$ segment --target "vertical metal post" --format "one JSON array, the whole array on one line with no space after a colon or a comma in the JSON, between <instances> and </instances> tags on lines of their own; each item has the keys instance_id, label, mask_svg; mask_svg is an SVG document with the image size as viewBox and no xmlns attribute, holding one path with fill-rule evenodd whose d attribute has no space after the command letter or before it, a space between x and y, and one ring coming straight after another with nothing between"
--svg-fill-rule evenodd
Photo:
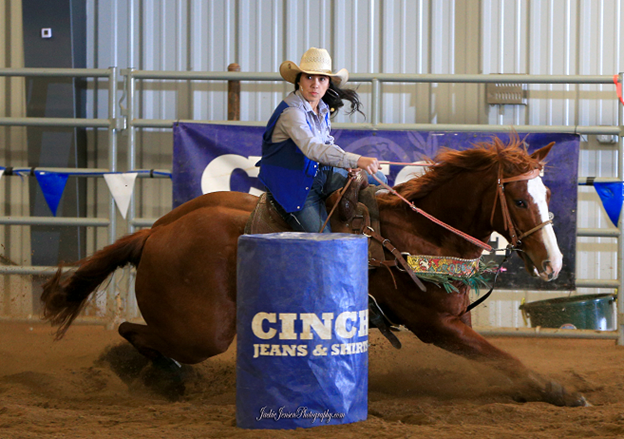
<instances>
[{"instance_id":1,"label":"vertical metal post","mask_svg":"<svg viewBox=\"0 0 624 439\"><path fill-rule=\"evenodd\" d=\"M380 105L380 83L378 79L374 78L372 79L371 96L371 123L375 129L380 122L381 103Z\"/></svg>"},{"instance_id":2,"label":"vertical metal post","mask_svg":"<svg viewBox=\"0 0 624 439\"><path fill-rule=\"evenodd\" d=\"M109 161L108 169L112 172L116 172L117 152L117 110L116 106L117 84L117 67L110 67L108 81L108 116L109 120L108 133ZM113 273L107 288L106 299L106 307L109 318L107 325L107 329L112 330L117 322L120 310L118 304L115 277L115 273ZM109 217L110 223L108 227L108 243L111 244L116 240L116 209L114 199L111 192L109 196Z\"/></svg>"},{"instance_id":3,"label":"vertical metal post","mask_svg":"<svg viewBox=\"0 0 624 439\"><path fill-rule=\"evenodd\" d=\"M135 0L128 0L128 41L128 66L135 66L134 60L135 58L135 39L136 37L137 41L139 36L135 37L135 24L136 17L135 10Z\"/></svg>"},{"instance_id":4,"label":"vertical metal post","mask_svg":"<svg viewBox=\"0 0 624 439\"><path fill-rule=\"evenodd\" d=\"M118 153L117 146L117 109L116 105L117 87L117 77L118 67L109 67L109 88L108 92L109 96L109 106L108 110L109 114L108 140L109 146L109 170L116 173L117 167L117 157ZM112 194L110 194L109 213L110 224L108 230L108 240L109 244L115 243L116 235L116 217L115 202Z\"/></svg>"},{"instance_id":5,"label":"vertical metal post","mask_svg":"<svg viewBox=\"0 0 624 439\"><path fill-rule=\"evenodd\" d=\"M135 68L129 68L127 71L126 85L127 83L127 119L128 153L128 171L132 171L136 169L136 130L134 124L136 118L135 109L135 100L136 80L134 77ZM127 289L125 307L126 317L130 316L131 310L135 315L137 312L136 301L134 298L134 289L135 273L130 267L126 267L123 272L127 274L127 282L125 282ZM136 185L131 197L129 207L127 214L127 227L128 233L132 233L136 230L132 222L134 221L136 214Z\"/></svg>"},{"instance_id":6,"label":"vertical metal post","mask_svg":"<svg viewBox=\"0 0 624 439\"><path fill-rule=\"evenodd\" d=\"M617 304L618 310L617 315L618 345L624 345L624 292L622 286L624 282L624 221L621 215L617 226L620 233L618 239L617 264L617 273L619 284L617 292ZM617 114L620 131L618 138L618 180L624 183L624 136L622 131L624 128L624 109L620 102L616 101L618 110ZM618 78L621 85L624 81L624 73L620 72Z\"/></svg>"},{"instance_id":7,"label":"vertical metal post","mask_svg":"<svg viewBox=\"0 0 624 439\"><path fill-rule=\"evenodd\" d=\"M228 120L240 121L240 81L228 80ZM228 66L228 72L240 72L241 68L239 64L233 63Z\"/></svg>"},{"instance_id":8,"label":"vertical metal post","mask_svg":"<svg viewBox=\"0 0 624 439\"><path fill-rule=\"evenodd\" d=\"M136 32L136 23L138 15L135 0L128 0L128 68L126 72L126 127L128 134L128 151L129 171L134 170L135 156L135 134L134 121L135 117L134 110L135 88L135 81L133 75L135 64L136 41L140 41L141 29ZM134 231L134 227L131 222L135 217L135 198L133 192L130 202L128 215L127 230L130 233ZM129 273L126 284L127 290L127 298L126 305L129 305L129 299L134 292L132 271L126 266L124 273ZM126 306L126 314L129 315L129 307ZM141 3L140 0L138 3L140 8ZM133 303L137 304L134 299Z\"/></svg>"},{"instance_id":9,"label":"vertical metal post","mask_svg":"<svg viewBox=\"0 0 624 439\"><path fill-rule=\"evenodd\" d=\"M135 69L130 67L127 71L127 114L128 146L128 172L135 170L136 164L136 134L134 125L135 115L135 110L134 108L136 81L133 75ZM136 205L134 191L130 200L129 209L127 215L128 233L133 233L136 228L132 225L136 212Z\"/></svg>"}]
</instances>

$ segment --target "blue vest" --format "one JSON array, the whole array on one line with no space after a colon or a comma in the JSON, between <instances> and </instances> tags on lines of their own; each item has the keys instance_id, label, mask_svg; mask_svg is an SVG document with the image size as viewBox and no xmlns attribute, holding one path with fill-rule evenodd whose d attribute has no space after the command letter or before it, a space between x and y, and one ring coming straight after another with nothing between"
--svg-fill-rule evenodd
<instances>
[{"instance_id":1,"label":"blue vest","mask_svg":"<svg viewBox=\"0 0 624 439\"><path fill-rule=\"evenodd\" d=\"M291 138L275 144L271 140L274 129L278 119L282 113L289 105L283 100L270 118L263 136L262 151L262 159L259 163L260 167L259 178L286 212L294 212L302 209L319 166L318 162L308 159Z\"/></svg>"}]
</instances>

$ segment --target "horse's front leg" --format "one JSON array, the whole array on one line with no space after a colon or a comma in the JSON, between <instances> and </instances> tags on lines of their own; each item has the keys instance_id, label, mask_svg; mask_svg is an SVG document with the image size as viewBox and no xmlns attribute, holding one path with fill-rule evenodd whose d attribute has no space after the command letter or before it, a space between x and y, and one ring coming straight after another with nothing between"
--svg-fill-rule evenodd
<instances>
[{"instance_id":1,"label":"horse's front leg","mask_svg":"<svg viewBox=\"0 0 624 439\"><path fill-rule=\"evenodd\" d=\"M583 406L588 405L584 397L576 392L569 392L561 385L527 368L521 361L510 354L499 349L493 345L469 326L470 320L466 316L460 317L447 314L443 314L433 318L425 332L414 327L413 332L422 340L433 344L448 351L479 362L488 364L503 372L518 385L519 394L516 399L520 401L543 401L559 406Z\"/></svg>"}]
</instances>

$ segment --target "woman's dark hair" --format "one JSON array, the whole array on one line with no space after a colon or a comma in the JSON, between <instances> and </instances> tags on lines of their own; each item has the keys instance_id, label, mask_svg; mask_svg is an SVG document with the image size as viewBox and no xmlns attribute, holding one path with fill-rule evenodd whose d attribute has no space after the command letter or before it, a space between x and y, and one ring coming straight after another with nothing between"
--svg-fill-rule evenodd
<instances>
[{"instance_id":1,"label":"woman's dark hair","mask_svg":"<svg viewBox=\"0 0 624 439\"><path fill-rule=\"evenodd\" d=\"M365 117L365 115L361 109L362 105L359 99L359 97L356 91L352 89L342 89L336 86L333 81L329 77L329 87L322 99L329 107L331 116L334 116L344 104L343 100L349 101L351 104L351 109L345 114L349 115L354 113L357 111ZM303 71L297 74L295 81L295 91L299 89L299 82Z\"/></svg>"}]
</instances>

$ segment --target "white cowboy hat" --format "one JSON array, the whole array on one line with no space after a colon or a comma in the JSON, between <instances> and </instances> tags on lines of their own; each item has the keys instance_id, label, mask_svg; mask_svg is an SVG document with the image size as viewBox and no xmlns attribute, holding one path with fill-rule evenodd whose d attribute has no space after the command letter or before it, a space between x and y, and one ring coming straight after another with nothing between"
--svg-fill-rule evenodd
<instances>
[{"instance_id":1,"label":"white cowboy hat","mask_svg":"<svg viewBox=\"0 0 624 439\"><path fill-rule=\"evenodd\" d=\"M307 74L318 75L325 75L330 77L336 86L340 86L347 82L349 76L348 71L344 68L335 73L332 73L332 60L327 50L313 47L305 52L301 59L300 66L291 61L286 61L281 64L280 69L280 74L287 82L294 83L297 75L302 72Z\"/></svg>"}]
</instances>

